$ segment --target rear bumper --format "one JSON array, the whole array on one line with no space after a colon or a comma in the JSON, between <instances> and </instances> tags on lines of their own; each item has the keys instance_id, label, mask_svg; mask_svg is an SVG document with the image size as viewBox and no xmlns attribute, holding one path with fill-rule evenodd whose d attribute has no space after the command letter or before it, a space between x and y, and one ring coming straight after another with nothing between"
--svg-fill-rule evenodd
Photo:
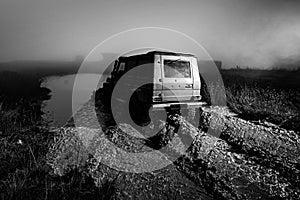
<instances>
[{"instance_id":1,"label":"rear bumper","mask_svg":"<svg viewBox=\"0 0 300 200\"><path fill-rule=\"evenodd\" d=\"M207 103L203 102L182 102L178 103L179 102L175 103L164 103L154 104L150 107L152 107L152 109L157 110L168 108L186 108L184 109L189 108L196 108L201 107L207 105Z\"/></svg>"}]
</instances>

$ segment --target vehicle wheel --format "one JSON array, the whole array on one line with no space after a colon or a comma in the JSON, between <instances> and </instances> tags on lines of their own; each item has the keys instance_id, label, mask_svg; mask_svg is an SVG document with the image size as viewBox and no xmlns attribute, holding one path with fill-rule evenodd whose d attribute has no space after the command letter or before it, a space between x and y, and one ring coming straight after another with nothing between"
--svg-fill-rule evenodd
<instances>
[{"instance_id":1,"label":"vehicle wheel","mask_svg":"<svg viewBox=\"0 0 300 200\"><path fill-rule=\"evenodd\" d=\"M199 120L198 129L204 132L207 132L209 127L209 117L210 117L208 113L202 111L204 110L201 108L200 107L199 114Z\"/></svg>"},{"instance_id":2,"label":"vehicle wheel","mask_svg":"<svg viewBox=\"0 0 300 200\"><path fill-rule=\"evenodd\" d=\"M147 126L151 121L150 117L149 116L149 112L150 106L148 103L142 102L138 100L137 96L134 96L131 100L130 98L129 110L130 108L130 113L131 117L134 122L135 123L140 126Z\"/></svg>"},{"instance_id":3,"label":"vehicle wheel","mask_svg":"<svg viewBox=\"0 0 300 200\"><path fill-rule=\"evenodd\" d=\"M103 97L104 103L106 106L110 106L111 102L112 90L113 88L111 84L109 83L105 83L107 82L103 83Z\"/></svg>"},{"instance_id":4,"label":"vehicle wheel","mask_svg":"<svg viewBox=\"0 0 300 200\"><path fill-rule=\"evenodd\" d=\"M206 102L209 105L211 105L212 101L211 103L211 98L208 87L203 77L201 76L203 75L200 75L201 85L200 93L202 97L201 100L202 101Z\"/></svg>"}]
</instances>

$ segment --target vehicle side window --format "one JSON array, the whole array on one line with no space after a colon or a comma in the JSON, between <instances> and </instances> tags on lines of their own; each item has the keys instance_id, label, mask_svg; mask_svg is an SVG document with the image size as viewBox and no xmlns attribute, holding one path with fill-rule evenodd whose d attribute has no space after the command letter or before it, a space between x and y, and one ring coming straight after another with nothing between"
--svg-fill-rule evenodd
<instances>
[{"instance_id":1,"label":"vehicle side window","mask_svg":"<svg viewBox=\"0 0 300 200\"><path fill-rule=\"evenodd\" d=\"M190 62L181 60L164 60L164 76L167 78L190 78L191 76Z\"/></svg>"},{"instance_id":2,"label":"vehicle side window","mask_svg":"<svg viewBox=\"0 0 300 200\"><path fill-rule=\"evenodd\" d=\"M125 71L125 64L126 63L122 62L119 64L119 67L118 71L121 72Z\"/></svg>"}]
</instances>

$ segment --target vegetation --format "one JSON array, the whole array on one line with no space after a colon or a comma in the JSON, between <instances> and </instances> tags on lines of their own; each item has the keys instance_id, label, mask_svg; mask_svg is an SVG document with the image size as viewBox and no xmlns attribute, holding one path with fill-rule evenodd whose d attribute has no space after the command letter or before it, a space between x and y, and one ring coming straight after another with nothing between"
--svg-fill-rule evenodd
<instances>
[{"instance_id":1,"label":"vegetation","mask_svg":"<svg viewBox=\"0 0 300 200\"><path fill-rule=\"evenodd\" d=\"M0 106L0 193L0 199L78 199L82 198L95 199L107 199L113 189L113 183L108 181L100 188L96 187L92 179L83 172L80 173L75 170L62 177L58 177L52 174L46 162L46 155L54 137L54 133L50 129L47 124L41 117L42 113L41 109L42 105L42 101L49 98L49 90L40 87L40 79L30 76L21 75L15 72L2 72L0 75L0 97L1 101Z\"/></svg>"},{"instance_id":2,"label":"vegetation","mask_svg":"<svg viewBox=\"0 0 300 200\"><path fill-rule=\"evenodd\" d=\"M299 72L283 71L282 70L276 71L244 70L246 71L240 70L239 76L235 70L233 71L227 71L223 72L223 77L226 93L228 107L242 118L249 120L264 120L275 124L287 129L293 130L299 133L300 127L300 95L299 84L296 80L300 74ZM256 73L256 77L252 75Z\"/></svg>"},{"instance_id":3,"label":"vegetation","mask_svg":"<svg viewBox=\"0 0 300 200\"><path fill-rule=\"evenodd\" d=\"M84 172L72 171L62 177L58 177L52 174L46 163L46 155L49 145L53 141L54 134L41 117L42 114L41 109L43 100L48 99L50 91L40 86L41 82L39 77L24 76L14 72L1 72L0 77L0 169L0 199L77 199L81 198L102 199L110 199L114 189L114 181L108 181L99 188L95 186L93 179ZM225 84L228 106L242 118L250 120L264 120L272 122L285 128L294 130L299 133L300 93L298 84L295 80L299 76L299 72L272 71L266 72L258 70L228 70L222 72Z\"/></svg>"}]
</instances>

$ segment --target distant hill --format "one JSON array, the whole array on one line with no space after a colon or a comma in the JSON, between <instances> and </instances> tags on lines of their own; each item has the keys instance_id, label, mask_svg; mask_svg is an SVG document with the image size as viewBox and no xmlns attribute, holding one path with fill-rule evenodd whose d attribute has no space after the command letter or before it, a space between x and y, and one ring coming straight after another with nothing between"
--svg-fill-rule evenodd
<instances>
[{"instance_id":1,"label":"distant hill","mask_svg":"<svg viewBox=\"0 0 300 200\"><path fill-rule=\"evenodd\" d=\"M78 71L81 65L81 61L11 61L13 62L0 63L0 72L3 71L8 71L17 72L22 74L27 75L38 77L43 77L55 75L59 75L76 74ZM106 67L102 66L97 62L88 62L86 64L85 62L86 70L82 71L85 73L103 73L103 72ZM112 65L107 68L106 73L109 73L112 69Z\"/></svg>"},{"instance_id":2,"label":"distant hill","mask_svg":"<svg viewBox=\"0 0 300 200\"><path fill-rule=\"evenodd\" d=\"M14 71L19 73L26 74L33 76L40 76L38 77L44 76L55 75L76 73L78 70L80 66L80 62L72 61L73 62L59 61L11 61L13 62L0 63L0 71Z\"/></svg>"}]
</instances>

